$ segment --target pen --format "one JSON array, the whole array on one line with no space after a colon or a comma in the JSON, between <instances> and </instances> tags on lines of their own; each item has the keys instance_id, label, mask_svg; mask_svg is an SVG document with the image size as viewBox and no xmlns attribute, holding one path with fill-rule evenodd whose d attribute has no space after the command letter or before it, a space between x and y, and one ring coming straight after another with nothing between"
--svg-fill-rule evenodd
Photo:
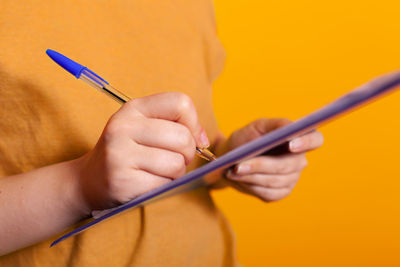
<instances>
[{"instance_id":1,"label":"pen","mask_svg":"<svg viewBox=\"0 0 400 267\"><path fill-rule=\"evenodd\" d=\"M76 77L78 79L82 80L93 87L102 92L106 94L121 104L123 104L130 100L130 98L114 88L105 80L95 73L86 67L76 62L53 50L47 49L46 54L52 59L59 65ZM215 160L216 158L213 153L206 148L202 148L196 147L196 154L200 157L206 160L211 161Z\"/></svg>"}]
</instances>

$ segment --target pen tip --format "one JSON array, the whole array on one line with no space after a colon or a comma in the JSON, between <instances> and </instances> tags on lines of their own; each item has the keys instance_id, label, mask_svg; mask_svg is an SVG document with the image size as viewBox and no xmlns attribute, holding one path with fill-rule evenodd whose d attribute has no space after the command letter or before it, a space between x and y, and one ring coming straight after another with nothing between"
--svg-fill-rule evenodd
<instances>
[{"instance_id":1,"label":"pen tip","mask_svg":"<svg viewBox=\"0 0 400 267\"><path fill-rule=\"evenodd\" d=\"M47 48L46 53L53 61L54 61L59 65L62 67L77 78L79 78L80 75L82 71L85 67L80 64L53 50Z\"/></svg>"}]
</instances>

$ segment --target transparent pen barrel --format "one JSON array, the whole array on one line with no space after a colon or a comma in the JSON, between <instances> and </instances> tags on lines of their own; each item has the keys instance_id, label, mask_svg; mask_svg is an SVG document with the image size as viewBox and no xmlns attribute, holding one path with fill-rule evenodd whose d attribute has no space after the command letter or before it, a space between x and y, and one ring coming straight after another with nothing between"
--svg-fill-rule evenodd
<instances>
[{"instance_id":1,"label":"transparent pen barrel","mask_svg":"<svg viewBox=\"0 0 400 267\"><path fill-rule=\"evenodd\" d=\"M101 92L104 93L118 102L122 104L125 103L130 100L130 98L108 84L108 83L92 73L89 70L85 69L81 72L81 74L79 78Z\"/></svg>"},{"instance_id":2,"label":"transparent pen barrel","mask_svg":"<svg viewBox=\"0 0 400 267\"><path fill-rule=\"evenodd\" d=\"M81 73L79 79L80 79L87 83L101 92L104 93L115 100L121 104L124 104L131 99L111 86L104 80L89 70L84 68ZM196 154L202 158L207 160L212 161L216 159L212 152L205 148L196 148Z\"/></svg>"}]
</instances>

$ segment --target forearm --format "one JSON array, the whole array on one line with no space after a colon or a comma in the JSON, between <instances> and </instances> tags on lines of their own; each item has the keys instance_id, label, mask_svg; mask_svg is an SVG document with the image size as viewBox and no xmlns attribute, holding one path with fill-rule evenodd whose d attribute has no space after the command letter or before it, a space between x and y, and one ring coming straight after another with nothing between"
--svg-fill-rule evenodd
<instances>
[{"instance_id":1,"label":"forearm","mask_svg":"<svg viewBox=\"0 0 400 267\"><path fill-rule=\"evenodd\" d=\"M42 241L56 234L80 220L89 212L85 206L80 193L78 174L79 170L79 160L74 160L44 167L25 173L8 177L0 178L0 256L16 250Z\"/></svg>"}]
</instances>

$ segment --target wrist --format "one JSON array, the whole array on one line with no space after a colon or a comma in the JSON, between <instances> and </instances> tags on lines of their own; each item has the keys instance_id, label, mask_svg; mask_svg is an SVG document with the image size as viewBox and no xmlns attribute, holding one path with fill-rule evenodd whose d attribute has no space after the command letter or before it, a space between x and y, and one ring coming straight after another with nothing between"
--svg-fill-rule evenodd
<instances>
[{"instance_id":1,"label":"wrist","mask_svg":"<svg viewBox=\"0 0 400 267\"><path fill-rule=\"evenodd\" d=\"M69 210L74 214L80 219L90 216L91 212L91 209L86 200L82 184L82 172L84 165L84 157L76 159L64 163L65 173L65 187L60 189L65 192L66 198L65 200Z\"/></svg>"}]
</instances>

